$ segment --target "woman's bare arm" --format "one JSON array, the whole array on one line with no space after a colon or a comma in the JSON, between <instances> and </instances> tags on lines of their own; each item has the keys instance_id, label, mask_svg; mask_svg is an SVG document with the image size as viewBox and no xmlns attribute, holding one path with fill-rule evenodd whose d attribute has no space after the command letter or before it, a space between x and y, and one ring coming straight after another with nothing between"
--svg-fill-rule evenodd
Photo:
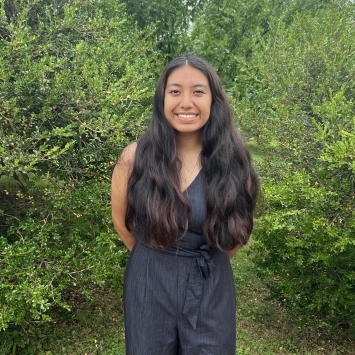
<instances>
[{"instance_id":1,"label":"woman's bare arm","mask_svg":"<svg viewBox=\"0 0 355 355\"><path fill-rule=\"evenodd\" d=\"M124 149L114 169L111 184L111 197L112 217L114 226L121 239L127 248L131 251L136 241L135 236L125 227L125 218L127 206L127 185L133 166L134 159L137 143L132 143Z\"/></svg>"},{"instance_id":2,"label":"woman's bare arm","mask_svg":"<svg viewBox=\"0 0 355 355\"><path fill-rule=\"evenodd\" d=\"M242 246L243 245L239 245L233 249L229 250L226 251L227 254L230 260L233 257Z\"/></svg>"}]
</instances>

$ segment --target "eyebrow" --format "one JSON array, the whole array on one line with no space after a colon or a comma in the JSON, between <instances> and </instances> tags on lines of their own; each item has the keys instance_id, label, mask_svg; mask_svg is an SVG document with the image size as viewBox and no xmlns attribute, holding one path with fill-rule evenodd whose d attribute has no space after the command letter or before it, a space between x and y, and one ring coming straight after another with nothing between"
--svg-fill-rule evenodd
<instances>
[{"instance_id":1,"label":"eyebrow","mask_svg":"<svg viewBox=\"0 0 355 355\"><path fill-rule=\"evenodd\" d=\"M193 88L197 87L201 87L208 88L208 86L204 84L196 84L192 86ZM173 86L182 87L182 85L177 83L172 83L166 86L168 87Z\"/></svg>"}]
</instances>

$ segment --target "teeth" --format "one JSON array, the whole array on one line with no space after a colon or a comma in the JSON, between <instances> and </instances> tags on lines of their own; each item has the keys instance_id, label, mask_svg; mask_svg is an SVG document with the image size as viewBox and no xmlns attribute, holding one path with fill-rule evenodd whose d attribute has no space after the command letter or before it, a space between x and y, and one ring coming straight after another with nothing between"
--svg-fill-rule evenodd
<instances>
[{"instance_id":1,"label":"teeth","mask_svg":"<svg viewBox=\"0 0 355 355\"><path fill-rule=\"evenodd\" d=\"M193 118L197 116L196 114L185 115L183 114L178 114L179 117L184 118Z\"/></svg>"}]
</instances>

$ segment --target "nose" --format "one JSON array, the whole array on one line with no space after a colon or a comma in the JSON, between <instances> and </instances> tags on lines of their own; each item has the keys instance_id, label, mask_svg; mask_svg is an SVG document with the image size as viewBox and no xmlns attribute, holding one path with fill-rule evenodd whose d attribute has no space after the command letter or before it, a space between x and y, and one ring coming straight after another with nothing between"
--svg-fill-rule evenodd
<instances>
[{"instance_id":1,"label":"nose","mask_svg":"<svg viewBox=\"0 0 355 355\"><path fill-rule=\"evenodd\" d=\"M193 105L191 95L188 93L186 93L181 96L180 108L187 109L192 107Z\"/></svg>"}]
</instances>

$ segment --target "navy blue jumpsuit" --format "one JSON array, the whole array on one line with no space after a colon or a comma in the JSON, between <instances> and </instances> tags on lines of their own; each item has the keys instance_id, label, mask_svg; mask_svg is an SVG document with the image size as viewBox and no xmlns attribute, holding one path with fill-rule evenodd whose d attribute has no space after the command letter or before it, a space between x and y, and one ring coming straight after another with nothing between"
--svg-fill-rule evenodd
<instances>
[{"instance_id":1,"label":"navy blue jumpsuit","mask_svg":"<svg viewBox=\"0 0 355 355\"><path fill-rule=\"evenodd\" d=\"M202 170L184 193L189 202L191 210L187 233L176 245L165 251L150 248L145 244L143 239L136 235L137 241L131 253L126 269L124 285L124 304L126 347L126 355L235 355L236 331L236 302L234 280L229 259L226 253L206 246L202 231L206 216L205 185Z\"/></svg>"}]
</instances>

